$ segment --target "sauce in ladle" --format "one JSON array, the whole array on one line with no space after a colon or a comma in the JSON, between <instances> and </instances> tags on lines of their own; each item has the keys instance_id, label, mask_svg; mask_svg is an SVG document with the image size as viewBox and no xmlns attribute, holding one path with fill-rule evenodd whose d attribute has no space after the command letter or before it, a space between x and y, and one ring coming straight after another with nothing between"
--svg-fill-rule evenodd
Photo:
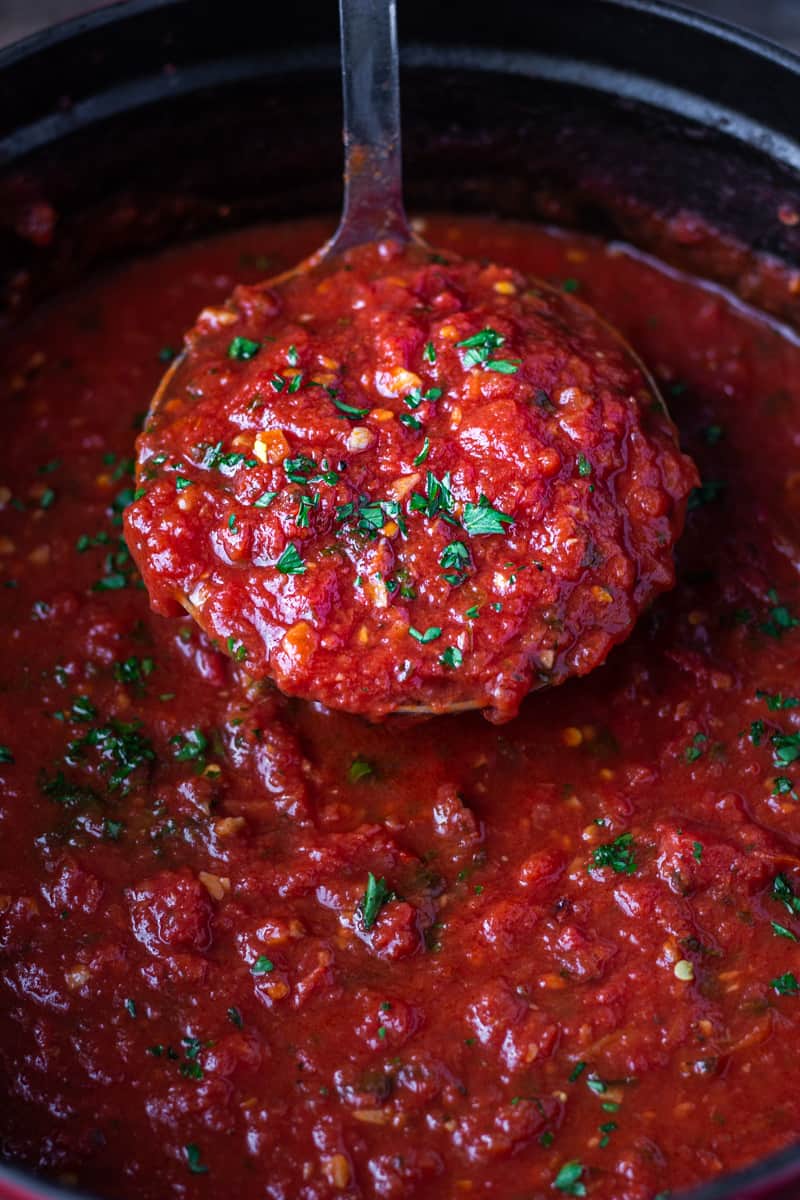
<instances>
[{"instance_id":1,"label":"sauce in ladle","mask_svg":"<svg viewBox=\"0 0 800 1200\"><path fill-rule=\"evenodd\" d=\"M272 677L285 692L377 718L396 711L437 712L483 707L494 720L509 719L528 690L591 671L630 630L643 606L673 582L672 553L696 474L677 446L675 432L652 380L623 339L586 305L507 268L442 257L411 236L402 205L397 60L393 5L341 0L346 162L344 215L334 238L299 268L258 286L237 289L225 305L203 311L155 396L138 451L139 498L127 515L127 536L157 612L188 611L254 678Z\"/></svg>"}]
</instances>

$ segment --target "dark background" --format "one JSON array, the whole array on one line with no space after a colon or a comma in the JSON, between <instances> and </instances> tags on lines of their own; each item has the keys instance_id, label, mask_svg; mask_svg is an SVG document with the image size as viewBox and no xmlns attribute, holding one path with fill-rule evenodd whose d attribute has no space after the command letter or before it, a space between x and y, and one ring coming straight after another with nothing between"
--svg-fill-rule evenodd
<instances>
[{"instance_id":1,"label":"dark background","mask_svg":"<svg viewBox=\"0 0 800 1200\"><path fill-rule=\"evenodd\" d=\"M685 7L693 8L744 26L800 52L800 0L695 0L685 3ZM93 4L84 0L0 0L0 45L13 41L50 24L101 5ZM535 4L540 0L527 0Z\"/></svg>"}]
</instances>

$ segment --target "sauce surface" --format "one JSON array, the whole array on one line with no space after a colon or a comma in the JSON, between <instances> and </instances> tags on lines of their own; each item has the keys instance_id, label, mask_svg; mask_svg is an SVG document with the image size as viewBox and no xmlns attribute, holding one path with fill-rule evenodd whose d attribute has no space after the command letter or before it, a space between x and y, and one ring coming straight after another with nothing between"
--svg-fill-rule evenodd
<instances>
[{"instance_id":1,"label":"sauce surface","mask_svg":"<svg viewBox=\"0 0 800 1200\"><path fill-rule=\"evenodd\" d=\"M702 476L677 553L677 588L659 598L600 671L527 699L514 723L495 728L476 715L376 725L235 683L236 668L191 623L153 616L122 538L121 512L133 497L132 443L165 363L200 306L297 261L327 233L316 223L250 231L131 265L40 312L3 350L0 380L6 424L0 519L0 1155L101 1194L140 1200L227 1194L271 1200L424 1200L453 1195L651 1200L787 1145L800 1126L800 1098L791 1068L800 1051L800 472L800 345L721 295L601 243L516 225L437 218L424 231L432 244L514 265L584 296L618 325L655 373Z\"/></svg>"},{"instance_id":2,"label":"sauce surface","mask_svg":"<svg viewBox=\"0 0 800 1200\"><path fill-rule=\"evenodd\" d=\"M512 719L527 692L591 671L628 635L640 611L674 581L672 552L697 475L677 449L675 429L640 365L614 331L574 296L530 280L512 268L451 258L421 246L382 242L353 249L340 261L296 273L280 283L238 287L225 305L206 306L193 326L138 440L137 493L125 516L126 537L157 613L177 615L184 607L250 677L275 679L282 692L372 717L423 708L438 713L479 706L495 721Z\"/></svg>"}]
</instances>

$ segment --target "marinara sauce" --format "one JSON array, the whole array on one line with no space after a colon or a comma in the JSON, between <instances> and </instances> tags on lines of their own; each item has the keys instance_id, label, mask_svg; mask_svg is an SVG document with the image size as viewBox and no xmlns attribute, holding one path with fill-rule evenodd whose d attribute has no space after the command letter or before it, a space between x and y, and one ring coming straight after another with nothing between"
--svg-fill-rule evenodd
<instances>
[{"instance_id":1,"label":"marinara sauce","mask_svg":"<svg viewBox=\"0 0 800 1200\"><path fill-rule=\"evenodd\" d=\"M643 369L620 337L572 294L529 280L513 268L450 258L421 245L384 241L353 249L325 270L299 271L280 285L238 286L227 304L206 306L196 322L138 441L137 493L125 516L125 536L157 612L175 615L183 605L253 678L273 677L282 692L376 718L412 707L439 713L474 704L496 721L512 719L528 691L591 672L628 633L642 609L674 582L673 549L697 473L677 447L675 429Z\"/></svg>"},{"instance_id":2,"label":"marinara sauce","mask_svg":"<svg viewBox=\"0 0 800 1200\"><path fill-rule=\"evenodd\" d=\"M677 554L677 587L659 598L600 670L528 698L515 722L494 728L478 715L374 724L237 682L238 667L190 622L153 616L122 536L122 514L133 498L133 441L158 378L200 306L294 263L324 238L319 224L254 230L131 265L49 305L7 340L0 373L5 429L0 518L0 1088L0 1154L84 1189L129 1200L239 1196L247 1200L427 1200L447 1196L653 1200L786 1145L800 1128L800 1099L792 1067L800 1054L800 470L800 346L794 337L723 295L613 245L522 226L437 218L424 230L433 244L518 267L584 297L617 324L656 373L700 475Z\"/></svg>"}]
</instances>

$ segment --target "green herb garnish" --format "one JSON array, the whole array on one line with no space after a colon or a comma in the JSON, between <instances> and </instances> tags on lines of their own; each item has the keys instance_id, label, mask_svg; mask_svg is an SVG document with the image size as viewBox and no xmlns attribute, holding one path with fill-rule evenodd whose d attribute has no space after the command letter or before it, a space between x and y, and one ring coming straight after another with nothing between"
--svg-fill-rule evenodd
<instances>
[{"instance_id":1,"label":"green herb garnish","mask_svg":"<svg viewBox=\"0 0 800 1200\"><path fill-rule=\"evenodd\" d=\"M586 1186L581 1180L585 1169L579 1161L571 1161L564 1164L560 1169L553 1182L553 1187L567 1195L581 1197L586 1195Z\"/></svg>"},{"instance_id":2,"label":"green herb garnish","mask_svg":"<svg viewBox=\"0 0 800 1200\"><path fill-rule=\"evenodd\" d=\"M464 507L463 524L466 531L472 536L500 534L505 533L504 526L514 524L514 517L493 507L485 495L481 494L477 503L467 502Z\"/></svg>"},{"instance_id":3,"label":"green herb garnish","mask_svg":"<svg viewBox=\"0 0 800 1200\"><path fill-rule=\"evenodd\" d=\"M593 850L591 867L611 867L615 873L631 875L635 873L637 866L634 855L633 840L633 834L629 832L620 835L611 842L598 846Z\"/></svg>"},{"instance_id":4,"label":"green herb garnish","mask_svg":"<svg viewBox=\"0 0 800 1200\"><path fill-rule=\"evenodd\" d=\"M294 544L290 542L285 549L275 564L277 570L286 575L295 575L304 574L307 568L300 553L297 549Z\"/></svg>"},{"instance_id":5,"label":"green herb garnish","mask_svg":"<svg viewBox=\"0 0 800 1200\"><path fill-rule=\"evenodd\" d=\"M235 336L231 342L228 349L228 356L233 359L243 361L252 359L259 351L262 345L261 341L255 341L242 336Z\"/></svg>"},{"instance_id":6,"label":"green herb garnish","mask_svg":"<svg viewBox=\"0 0 800 1200\"><path fill-rule=\"evenodd\" d=\"M436 626L431 626L422 632L413 627L409 627L408 631L410 636L422 644L426 644L441 637L442 629Z\"/></svg>"},{"instance_id":7,"label":"green herb garnish","mask_svg":"<svg viewBox=\"0 0 800 1200\"><path fill-rule=\"evenodd\" d=\"M257 957L251 968L251 974L254 976L260 976L271 973L274 969L274 963L266 956L262 954Z\"/></svg>"},{"instance_id":8,"label":"green herb garnish","mask_svg":"<svg viewBox=\"0 0 800 1200\"><path fill-rule=\"evenodd\" d=\"M368 878L366 890L360 904L360 909L364 928L368 930L374 926L381 908L395 898L394 894L387 886L384 878L377 879L370 871Z\"/></svg>"}]
</instances>

